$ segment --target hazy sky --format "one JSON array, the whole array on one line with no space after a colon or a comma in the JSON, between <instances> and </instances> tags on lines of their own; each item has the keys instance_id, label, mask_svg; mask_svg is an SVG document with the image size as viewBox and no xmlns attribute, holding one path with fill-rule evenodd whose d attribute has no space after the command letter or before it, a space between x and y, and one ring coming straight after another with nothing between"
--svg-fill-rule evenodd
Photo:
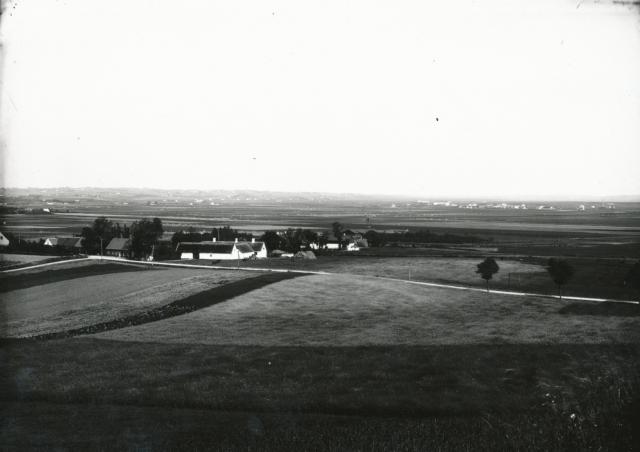
<instances>
[{"instance_id":1,"label":"hazy sky","mask_svg":"<svg viewBox=\"0 0 640 452\"><path fill-rule=\"evenodd\" d=\"M563 196L640 194L640 14L637 7L616 4L557 0L432 2L418 1L184 1L25 0L5 2L1 28L3 47L1 114L3 147L2 156L3 186L119 186L173 188L229 188L405 194L420 196Z\"/></svg>"}]
</instances>

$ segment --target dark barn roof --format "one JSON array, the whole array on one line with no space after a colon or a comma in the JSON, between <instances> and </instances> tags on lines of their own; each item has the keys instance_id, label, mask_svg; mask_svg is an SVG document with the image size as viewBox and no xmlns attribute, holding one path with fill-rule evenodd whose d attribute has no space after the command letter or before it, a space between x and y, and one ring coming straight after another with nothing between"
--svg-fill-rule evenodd
<instances>
[{"instance_id":1,"label":"dark barn roof","mask_svg":"<svg viewBox=\"0 0 640 452\"><path fill-rule=\"evenodd\" d=\"M82 238L80 237L70 237L72 238L66 237L68 238L58 238L56 243L56 247L57 246L65 248L69 248L80 247Z\"/></svg>"},{"instance_id":2,"label":"dark barn roof","mask_svg":"<svg viewBox=\"0 0 640 452\"><path fill-rule=\"evenodd\" d=\"M238 242L236 245L236 247L240 252L245 253L252 253L255 251L254 250L250 244L245 242Z\"/></svg>"},{"instance_id":3,"label":"dark barn roof","mask_svg":"<svg viewBox=\"0 0 640 452\"><path fill-rule=\"evenodd\" d=\"M251 242L249 244L253 250L254 251L258 252L259 251L265 246L264 243L265 242Z\"/></svg>"},{"instance_id":4,"label":"dark barn roof","mask_svg":"<svg viewBox=\"0 0 640 452\"><path fill-rule=\"evenodd\" d=\"M238 250L243 253L251 253L255 252L253 248L249 243L245 242L217 241L219 242L180 242L176 248L181 252L191 252L195 251L208 253L225 254L231 254L235 245Z\"/></svg>"},{"instance_id":5,"label":"dark barn roof","mask_svg":"<svg viewBox=\"0 0 640 452\"><path fill-rule=\"evenodd\" d=\"M183 252L191 252L195 251L212 253L223 254L229 254L232 252L234 243L232 242L180 242L178 245L178 249Z\"/></svg>"},{"instance_id":6,"label":"dark barn roof","mask_svg":"<svg viewBox=\"0 0 640 452\"><path fill-rule=\"evenodd\" d=\"M129 249L130 245L130 240L126 238L113 238L109 243L107 247L106 246L106 250L121 251L126 251Z\"/></svg>"}]
</instances>

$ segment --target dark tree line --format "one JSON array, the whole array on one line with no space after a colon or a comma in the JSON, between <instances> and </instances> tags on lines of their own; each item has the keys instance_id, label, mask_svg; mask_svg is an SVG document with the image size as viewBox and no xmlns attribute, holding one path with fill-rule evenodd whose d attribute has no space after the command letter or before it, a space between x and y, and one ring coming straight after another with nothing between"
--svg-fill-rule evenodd
<instances>
[{"instance_id":1,"label":"dark tree line","mask_svg":"<svg viewBox=\"0 0 640 452\"><path fill-rule=\"evenodd\" d=\"M251 240L254 236L249 233L242 233L228 226L218 228L214 228L209 232L198 232L192 227L185 231L179 231L173 234L171 241L174 249L175 249L179 242L190 242L213 241L214 238L218 241L234 241L236 237L239 240Z\"/></svg>"},{"instance_id":2,"label":"dark tree line","mask_svg":"<svg viewBox=\"0 0 640 452\"><path fill-rule=\"evenodd\" d=\"M266 231L259 239L264 242L269 251L277 250L276 249L288 252L297 252L304 248L308 248L311 243L316 243L319 241L319 237L317 233L307 229L298 228L296 229L290 228L280 233L273 231Z\"/></svg>"},{"instance_id":3,"label":"dark tree line","mask_svg":"<svg viewBox=\"0 0 640 452\"><path fill-rule=\"evenodd\" d=\"M2 234L9 240L9 244L7 247L3 247L2 250L11 253L18 253L37 254L57 256L64 255L71 255L77 251L75 250L58 246L49 246L44 244L46 240L40 239L37 241L23 239L20 237L8 232Z\"/></svg>"},{"instance_id":4,"label":"dark tree line","mask_svg":"<svg viewBox=\"0 0 640 452\"><path fill-rule=\"evenodd\" d=\"M92 254L105 251L103 250L113 238L130 238L131 233L130 229L126 224L122 226L118 223L115 223L105 217L99 217L94 220L92 226L83 228L81 234L83 238L83 248L87 253Z\"/></svg>"},{"instance_id":5,"label":"dark tree line","mask_svg":"<svg viewBox=\"0 0 640 452\"><path fill-rule=\"evenodd\" d=\"M83 228L81 235L83 238L83 247L86 253L91 254L99 253L103 254L110 241L114 238L121 238L130 239L130 250L133 258L146 258L155 254L156 248L158 244L158 240L164 232L162 222L159 218L150 219L146 218L134 222L129 226L115 223L105 217L99 217L94 220L92 226Z\"/></svg>"}]
</instances>

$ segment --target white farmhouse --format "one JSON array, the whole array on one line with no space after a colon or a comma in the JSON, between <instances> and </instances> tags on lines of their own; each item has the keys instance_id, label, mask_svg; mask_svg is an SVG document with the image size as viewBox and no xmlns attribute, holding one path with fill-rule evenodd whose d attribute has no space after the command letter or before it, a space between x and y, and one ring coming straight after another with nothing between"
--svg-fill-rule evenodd
<instances>
[{"instance_id":1,"label":"white farmhouse","mask_svg":"<svg viewBox=\"0 0 640 452\"><path fill-rule=\"evenodd\" d=\"M268 252L267 248L265 243L261 241L256 242L253 238L250 244L250 245L256 254L255 253L255 257L259 259L266 258L267 258Z\"/></svg>"},{"instance_id":2,"label":"white farmhouse","mask_svg":"<svg viewBox=\"0 0 640 452\"><path fill-rule=\"evenodd\" d=\"M178 249L181 259L196 259L219 260L234 260L239 259L243 260L255 257L256 253L250 244L246 242L215 241L207 242L179 242Z\"/></svg>"}]
</instances>

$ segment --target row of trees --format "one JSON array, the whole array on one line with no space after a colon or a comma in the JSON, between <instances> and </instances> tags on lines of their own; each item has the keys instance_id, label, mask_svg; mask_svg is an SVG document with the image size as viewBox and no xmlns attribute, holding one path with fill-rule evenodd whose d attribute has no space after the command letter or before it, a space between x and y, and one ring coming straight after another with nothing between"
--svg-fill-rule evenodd
<instances>
[{"instance_id":1,"label":"row of trees","mask_svg":"<svg viewBox=\"0 0 640 452\"><path fill-rule=\"evenodd\" d=\"M563 294L562 291L563 286L571 279L574 274L574 269L568 261L563 259L550 258L547 263L547 271L559 290L561 299ZM494 258L488 257L484 261L477 265L477 269L476 273L480 274L481 278L485 280L487 291L489 291L489 282L499 270L499 266Z\"/></svg>"},{"instance_id":2,"label":"row of trees","mask_svg":"<svg viewBox=\"0 0 640 452\"><path fill-rule=\"evenodd\" d=\"M268 250L272 251L277 249L288 252L295 252L299 251L303 248L308 248L311 243L319 243L321 246L327 242L326 235L319 236L316 232L306 229L298 228L296 229L290 228L279 234L274 231L266 231L259 239L265 243Z\"/></svg>"},{"instance_id":3,"label":"row of trees","mask_svg":"<svg viewBox=\"0 0 640 452\"><path fill-rule=\"evenodd\" d=\"M380 232L373 230L366 231L363 236L371 247L381 247L388 244L409 243L479 243L490 242L491 240L465 234L461 235L448 233L440 234L432 232L426 229L418 229L418 230L399 232ZM332 223L332 233L338 241L341 248L345 238L345 227L339 222Z\"/></svg>"},{"instance_id":4,"label":"row of trees","mask_svg":"<svg viewBox=\"0 0 640 452\"><path fill-rule=\"evenodd\" d=\"M215 239L218 241L234 241L236 237L239 240L251 240L254 236L249 233L242 233L228 226L218 228L214 228L209 232L198 232L192 226L186 231L179 231L173 234L171 241L174 248L181 242L190 242L211 241Z\"/></svg>"}]
</instances>

